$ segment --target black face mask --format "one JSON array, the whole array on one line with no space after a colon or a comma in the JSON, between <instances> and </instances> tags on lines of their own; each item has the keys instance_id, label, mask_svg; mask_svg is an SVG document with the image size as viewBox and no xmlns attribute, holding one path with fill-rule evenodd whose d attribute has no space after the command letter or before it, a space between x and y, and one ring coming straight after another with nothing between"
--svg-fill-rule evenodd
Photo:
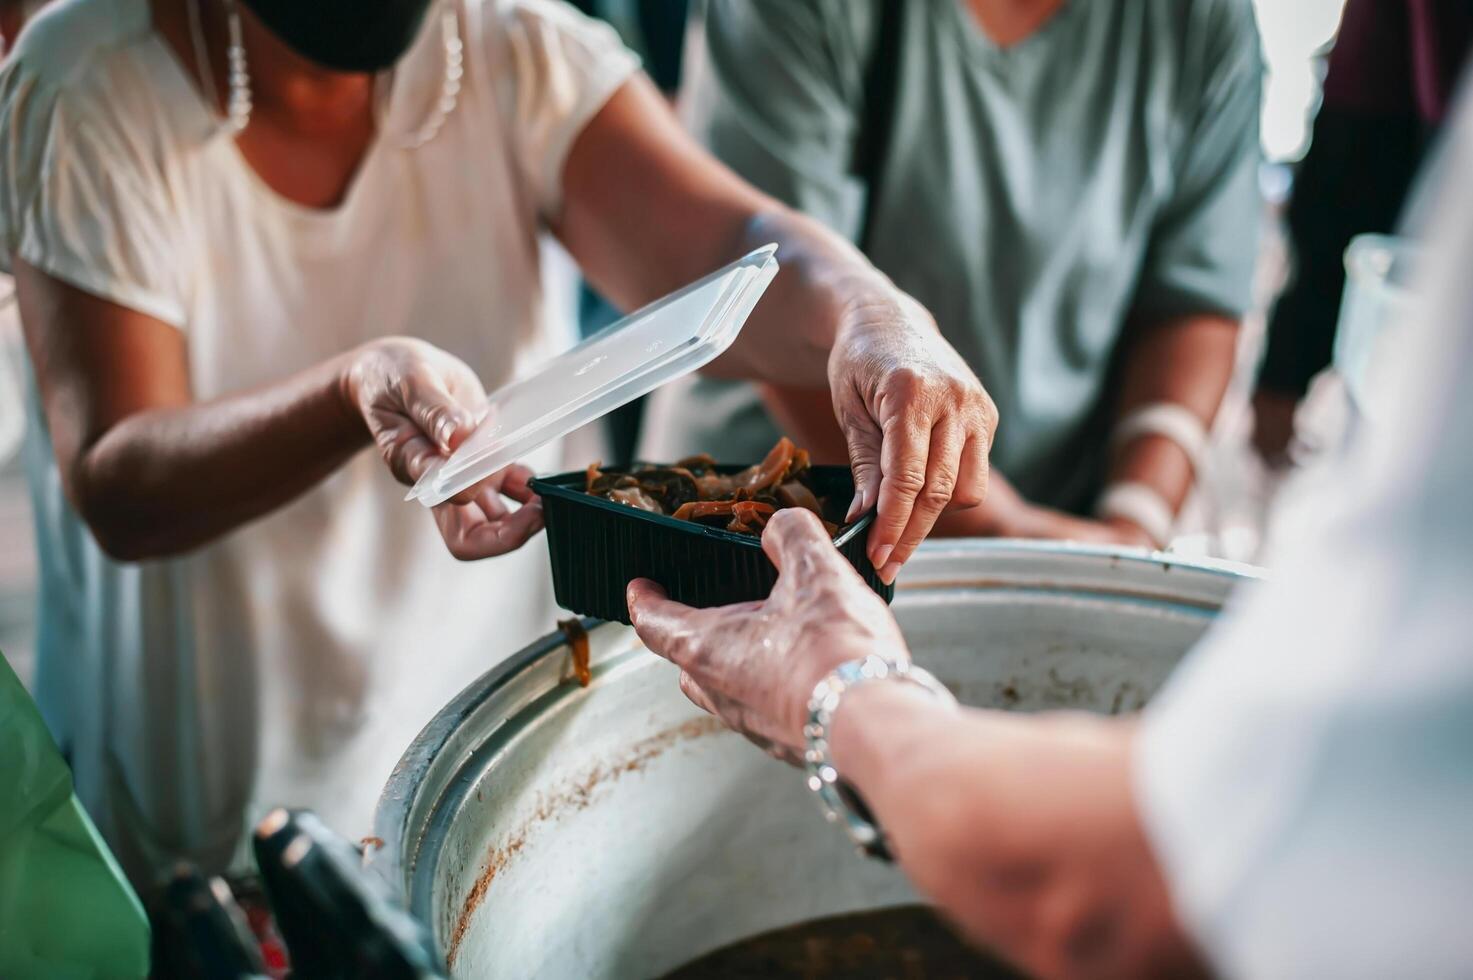
<instances>
[{"instance_id":1,"label":"black face mask","mask_svg":"<svg viewBox=\"0 0 1473 980\"><path fill-rule=\"evenodd\" d=\"M393 66L413 43L432 0L243 0L267 28L299 55L325 68L347 72L378 72Z\"/></svg>"}]
</instances>

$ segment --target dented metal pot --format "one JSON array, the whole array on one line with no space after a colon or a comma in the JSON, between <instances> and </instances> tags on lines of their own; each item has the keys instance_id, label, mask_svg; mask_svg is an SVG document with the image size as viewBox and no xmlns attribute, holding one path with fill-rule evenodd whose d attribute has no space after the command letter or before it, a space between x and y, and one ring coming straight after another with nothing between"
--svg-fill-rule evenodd
<instances>
[{"instance_id":1,"label":"dented metal pot","mask_svg":"<svg viewBox=\"0 0 1473 980\"><path fill-rule=\"evenodd\" d=\"M404 891L412 911L430 925L456 977L654 977L735 940L818 917L913 902L915 895L898 871L857 857L841 835L823 821L797 773L763 755L690 705L677 689L675 669L644 651L629 628L608 624L591 629L593 680L586 690L569 681L569 650L557 633L513 655L460 694L423 731L397 766L378 806L376 869ZM1142 706L1217 614L1227 594L1250 570L1105 549L1027 543L966 541L926 546L904 571L893 607L918 662L928 667L966 703L1026 711L1063 708L1122 713Z\"/></svg>"}]
</instances>

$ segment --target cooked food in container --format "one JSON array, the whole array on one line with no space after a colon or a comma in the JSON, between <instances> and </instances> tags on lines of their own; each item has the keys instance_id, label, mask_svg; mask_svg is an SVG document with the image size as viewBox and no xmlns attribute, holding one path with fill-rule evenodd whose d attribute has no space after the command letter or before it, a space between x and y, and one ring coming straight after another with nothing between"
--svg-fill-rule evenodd
<instances>
[{"instance_id":1,"label":"cooked food in container","mask_svg":"<svg viewBox=\"0 0 1473 980\"><path fill-rule=\"evenodd\" d=\"M846 525L842 522L855 490L848 467L811 465L808 454L784 437L758 464L725 467L704 455L669 463L605 468L596 463L583 470L534 480L531 487L542 496L557 599L561 606L584 615L628 623L625 588L633 578L649 578L661 584L676 601L703 607L766 598L778 575L760 546L760 534L773 513L788 506L812 510L830 529L836 546L878 594L889 600L894 590L880 581L864 550L872 513Z\"/></svg>"},{"instance_id":2,"label":"cooked food in container","mask_svg":"<svg viewBox=\"0 0 1473 980\"><path fill-rule=\"evenodd\" d=\"M760 535L772 513L787 507L802 507L818 515L833 536L840 528L828 519L829 503L815 493L808 454L783 436L763 461L732 474L720 472L715 460L704 454L684 459L669 466L642 465L627 471L602 469L596 462L586 472L585 492L639 509L738 533Z\"/></svg>"}]
</instances>

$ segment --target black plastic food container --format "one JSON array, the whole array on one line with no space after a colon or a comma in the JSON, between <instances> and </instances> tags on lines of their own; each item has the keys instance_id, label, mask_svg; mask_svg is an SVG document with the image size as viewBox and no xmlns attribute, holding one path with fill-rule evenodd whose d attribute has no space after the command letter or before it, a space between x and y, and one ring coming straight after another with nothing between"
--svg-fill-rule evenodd
<instances>
[{"instance_id":1,"label":"black plastic food container","mask_svg":"<svg viewBox=\"0 0 1473 980\"><path fill-rule=\"evenodd\" d=\"M648 578L663 586L672 599L698 608L765 599L776 582L778 572L763 552L759 538L649 512L585 493L586 473L582 470L533 480L530 487L542 497L556 596L559 605L576 613L629 624L625 590L631 579ZM889 602L895 587L883 584L866 554L865 543L873 512L842 528L834 544L876 593ZM808 472L816 494L846 508L853 495L852 473L844 466L814 466ZM742 466L718 466L718 473L738 473Z\"/></svg>"}]
</instances>

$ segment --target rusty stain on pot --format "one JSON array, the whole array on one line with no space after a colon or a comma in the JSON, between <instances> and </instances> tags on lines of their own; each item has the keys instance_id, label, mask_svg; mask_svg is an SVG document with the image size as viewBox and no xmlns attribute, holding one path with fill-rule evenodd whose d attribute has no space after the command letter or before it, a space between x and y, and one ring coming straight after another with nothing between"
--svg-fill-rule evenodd
<instances>
[{"instance_id":1,"label":"rusty stain on pot","mask_svg":"<svg viewBox=\"0 0 1473 980\"><path fill-rule=\"evenodd\" d=\"M492 881L526 845L528 836L539 824L588 807L593 801L593 793L600 785L614 782L627 773L640 771L665 752L680 743L725 731L727 727L717 718L704 716L692 719L636 743L622 756L609 763L601 763L551 793L540 795L538 805L531 818L508 837L504 843L489 852L485 864L465 899L450 936L446 957L447 965L453 969L460 947L474 914L484 900Z\"/></svg>"}]
</instances>

